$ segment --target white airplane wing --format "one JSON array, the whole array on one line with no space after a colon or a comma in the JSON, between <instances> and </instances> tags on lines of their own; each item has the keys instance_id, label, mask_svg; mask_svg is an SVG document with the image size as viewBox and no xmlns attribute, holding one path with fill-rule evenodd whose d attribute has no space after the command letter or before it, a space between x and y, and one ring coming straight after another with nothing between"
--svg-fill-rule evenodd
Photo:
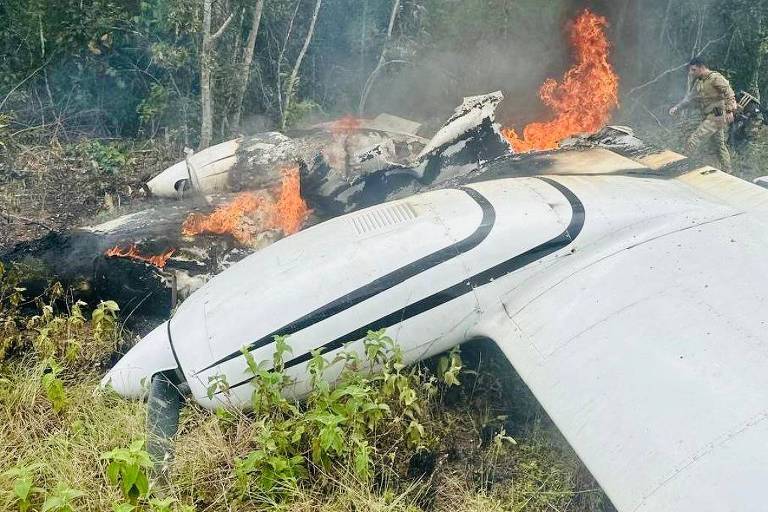
<instances>
[{"instance_id":1,"label":"white airplane wing","mask_svg":"<svg viewBox=\"0 0 768 512\"><path fill-rule=\"evenodd\" d=\"M620 511L733 511L760 510L764 483L768 476L768 191L705 167L687 173L678 178L647 183L644 179L621 177L557 177L583 203L580 231L564 254L518 272L514 284L504 283L484 294L489 309L501 298L503 312L480 328L481 333L495 340Z\"/></svg>"}]
</instances>

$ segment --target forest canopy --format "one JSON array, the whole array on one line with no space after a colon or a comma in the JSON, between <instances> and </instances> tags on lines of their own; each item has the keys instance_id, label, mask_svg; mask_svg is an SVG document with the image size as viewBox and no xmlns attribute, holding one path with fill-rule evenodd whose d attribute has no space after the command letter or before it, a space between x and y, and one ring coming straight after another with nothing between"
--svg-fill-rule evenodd
<instances>
[{"instance_id":1,"label":"forest canopy","mask_svg":"<svg viewBox=\"0 0 768 512\"><path fill-rule=\"evenodd\" d=\"M741 0L651 0L647 1L497 0L147 0L122 2L107 0L5 0L0 7L0 109L12 124L11 133L55 133L55 137L153 138L159 134L190 147L228 138L236 133L294 125L302 120L346 113L387 111L428 122L445 116L464 96L500 89L505 93L504 120L517 125L547 114L535 99L538 86L548 76L559 76L568 65L569 49L562 28L579 9L590 8L608 18L613 62L621 77L619 120L650 122L649 113L659 116L685 89L684 65L692 56L703 56L731 79L735 87L759 94L766 84L762 63L766 55L765 2Z\"/></svg>"}]
</instances>

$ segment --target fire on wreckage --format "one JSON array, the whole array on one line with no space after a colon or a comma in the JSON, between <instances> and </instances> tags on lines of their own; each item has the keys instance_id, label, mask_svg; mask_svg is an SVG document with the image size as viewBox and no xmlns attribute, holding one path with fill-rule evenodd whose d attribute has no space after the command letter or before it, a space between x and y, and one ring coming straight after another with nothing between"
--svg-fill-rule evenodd
<instances>
[{"instance_id":1,"label":"fire on wreckage","mask_svg":"<svg viewBox=\"0 0 768 512\"><path fill-rule=\"evenodd\" d=\"M135 321L147 315L161 318L168 315L176 298L183 298L236 261L304 227L338 215L430 188L465 174L481 163L508 153L508 145L501 136L492 116L503 95L495 93L467 99L448 124L429 141L415 134L419 124L385 114L371 120L343 119L286 136L278 133L259 134L220 144L197 154L157 175L147 186L155 198L151 207L101 224L51 234L39 240L21 244L3 256L2 260L20 262L39 271L40 280L24 283L31 292L41 291L49 280L56 279L80 289L85 300L116 299Z\"/></svg>"},{"instance_id":2,"label":"fire on wreckage","mask_svg":"<svg viewBox=\"0 0 768 512\"><path fill-rule=\"evenodd\" d=\"M367 330L386 329L402 343L407 361L414 362L471 339L486 338L496 342L620 511L689 511L719 508L748 509L768 476L765 414L768 350L763 343L768 280L762 257L768 244L768 191L674 153L646 146L626 128L608 127L593 135L569 139L558 150L520 155L489 151L502 142L491 118L457 127L468 118L460 115L445 127L460 137L434 138L436 149L417 165L376 170L349 180L311 179L314 172L325 178L342 174L319 158L302 169L314 225L260 249L206 283L182 302L172 319L153 330L110 371L103 381L127 397L144 397L148 380L156 398L172 400L156 390L181 388L204 407L245 406L250 402L249 376L241 349L245 346L257 361L271 360L274 334L288 335L294 356L286 365L300 397L306 384L306 364L319 339L329 358L343 346L356 351ZM142 212L88 232L127 234L148 219ZM473 115L498 99L494 96L469 98L460 111ZM224 376L231 386L228 392L208 397L209 377ZM183 261L177 252L159 273L176 272ZM171 224L178 233L190 213L183 207ZM112 257L110 263L154 268ZM346 199L350 213L336 210Z\"/></svg>"},{"instance_id":3,"label":"fire on wreckage","mask_svg":"<svg viewBox=\"0 0 768 512\"><path fill-rule=\"evenodd\" d=\"M254 253L206 284L182 303L173 318L150 332L102 380L128 398L147 394L142 382L152 381L150 396L174 401L177 385L204 407L249 406L250 377L242 350L248 350L257 361L271 361L275 335L288 335L293 352L286 366L297 397L307 390L307 363L315 349L331 357L340 349L362 350L360 341L369 330L386 329L403 344L406 361L415 362L472 339L486 338L498 344L619 511L694 511L713 509L747 510L760 498L768 471L768 422L765 414L768 348L763 341L768 281L762 258L768 243L768 191L678 154L644 145L628 128L612 127L562 142L558 150L520 155L505 150L491 114L500 95L468 98L451 121L422 149L415 163L362 172L351 179L319 158L302 168L303 194L321 222ZM223 376L231 387L209 397L208 381Z\"/></svg>"}]
</instances>

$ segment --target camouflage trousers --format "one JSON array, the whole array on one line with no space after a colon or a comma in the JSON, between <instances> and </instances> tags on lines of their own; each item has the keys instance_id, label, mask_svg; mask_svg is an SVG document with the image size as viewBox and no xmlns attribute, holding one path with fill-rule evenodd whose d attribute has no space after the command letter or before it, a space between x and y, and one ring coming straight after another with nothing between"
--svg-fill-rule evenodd
<instances>
[{"instance_id":1,"label":"camouflage trousers","mask_svg":"<svg viewBox=\"0 0 768 512\"><path fill-rule=\"evenodd\" d=\"M688 138L685 145L684 153L690 157L696 157L701 146L705 143L709 143L719 159L721 170L730 173L732 172L731 157L727 145L727 139L725 127L720 120L712 114L706 115L699 115L699 121L698 125Z\"/></svg>"}]
</instances>

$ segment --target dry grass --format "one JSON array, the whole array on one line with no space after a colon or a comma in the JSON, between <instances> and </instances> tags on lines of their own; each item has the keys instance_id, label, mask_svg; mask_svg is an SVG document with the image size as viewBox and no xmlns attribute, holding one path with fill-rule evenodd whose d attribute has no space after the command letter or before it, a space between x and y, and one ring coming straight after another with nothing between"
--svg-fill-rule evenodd
<instances>
[{"instance_id":1,"label":"dry grass","mask_svg":"<svg viewBox=\"0 0 768 512\"><path fill-rule=\"evenodd\" d=\"M82 503L84 510L111 510L111 504L119 501L119 491L107 484L101 454L117 446L122 446L144 435L145 411L143 404L123 400L111 393L97 390L98 375L64 376L69 404L63 411L55 413L42 388L41 381L44 366L27 359L4 365L0 387L0 451L4 454L0 461L0 475L14 467L39 465L35 485L47 490L53 489L59 482L86 493L87 497ZM13 510L11 495L7 492L12 484L7 477L1 480L0 510Z\"/></svg>"}]
</instances>

